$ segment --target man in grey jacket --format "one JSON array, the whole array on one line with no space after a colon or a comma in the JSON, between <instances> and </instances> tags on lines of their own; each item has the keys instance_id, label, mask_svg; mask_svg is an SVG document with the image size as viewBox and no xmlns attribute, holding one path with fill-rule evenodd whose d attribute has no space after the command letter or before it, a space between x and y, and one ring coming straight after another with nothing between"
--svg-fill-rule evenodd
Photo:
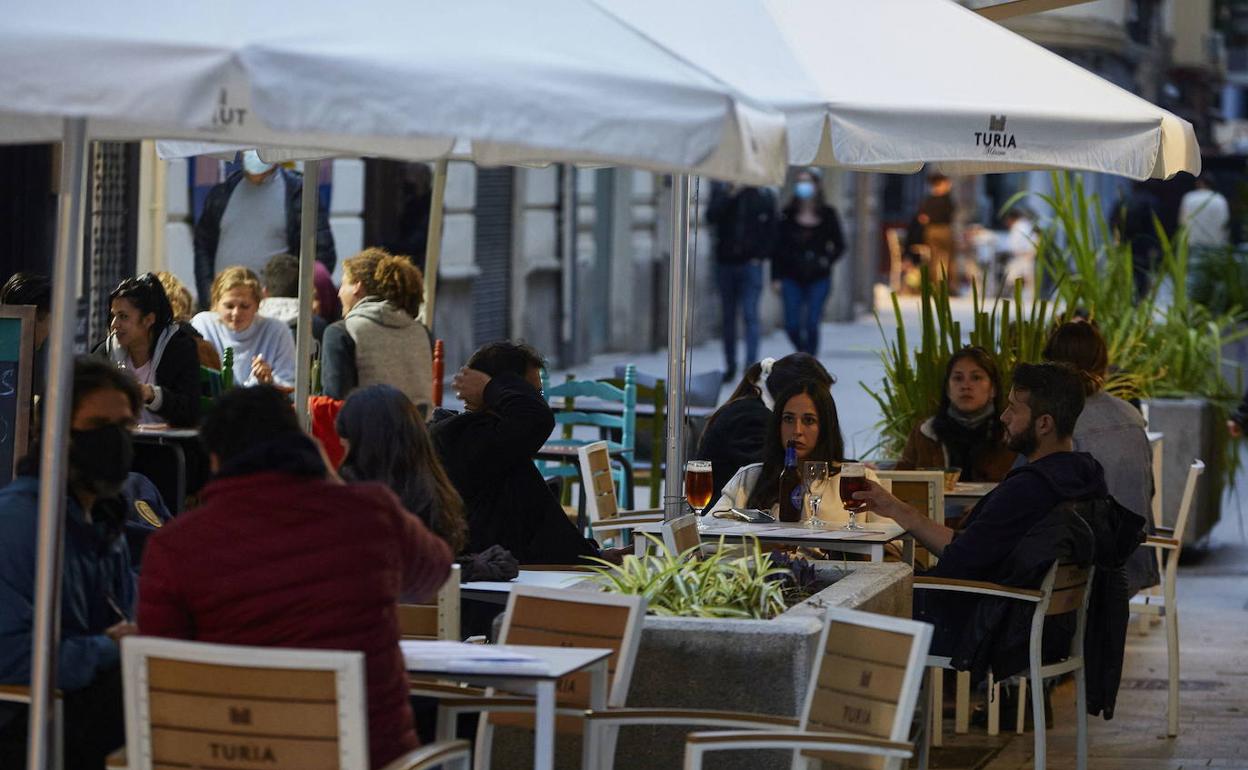
<instances>
[{"instance_id":1,"label":"man in grey jacket","mask_svg":"<svg viewBox=\"0 0 1248 770\"><path fill-rule=\"evenodd\" d=\"M1085 383L1085 404L1074 431L1074 450L1090 453L1102 464L1109 493L1121 504L1144 519L1151 532L1151 502L1154 491L1151 449L1141 413L1129 403L1104 391L1108 370L1108 352L1106 343L1093 322L1073 321L1060 325L1050 337L1043 353L1045 360L1069 363L1081 372ZM1141 548L1131 555L1126 565L1128 588L1132 594L1144 588L1158 584L1159 576L1155 555L1151 549Z\"/></svg>"}]
</instances>

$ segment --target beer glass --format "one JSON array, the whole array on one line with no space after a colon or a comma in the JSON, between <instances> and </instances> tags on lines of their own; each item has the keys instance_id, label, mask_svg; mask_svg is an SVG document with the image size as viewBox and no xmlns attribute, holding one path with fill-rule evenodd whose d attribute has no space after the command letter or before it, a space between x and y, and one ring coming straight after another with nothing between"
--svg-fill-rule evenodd
<instances>
[{"instance_id":1,"label":"beer glass","mask_svg":"<svg viewBox=\"0 0 1248 770\"><path fill-rule=\"evenodd\" d=\"M818 510L822 497L825 483L828 477L829 471L828 463L824 461L804 461L801 465L802 482L804 487L809 512L803 523L806 528L824 528L823 522L818 517Z\"/></svg>"},{"instance_id":2,"label":"beer glass","mask_svg":"<svg viewBox=\"0 0 1248 770\"><path fill-rule=\"evenodd\" d=\"M854 492L866 492L869 487L866 475L866 466L860 463L847 463L842 466L839 476L839 493L843 504L849 516L848 524L842 529L851 530L863 529L857 522L857 513L864 509L867 502L853 498Z\"/></svg>"},{"instance_id":3,"label":"beer glass","mask_svg":"<svg viewBox=\"0 0 1248 770\"><path fill-rule=\"evenodd\" d=\"M685 494L688 504L700 515L710 503L714 489L712 471L712 462L704 460L695 460L686 462L685 471Z\"/></svg>"}]
</instances>

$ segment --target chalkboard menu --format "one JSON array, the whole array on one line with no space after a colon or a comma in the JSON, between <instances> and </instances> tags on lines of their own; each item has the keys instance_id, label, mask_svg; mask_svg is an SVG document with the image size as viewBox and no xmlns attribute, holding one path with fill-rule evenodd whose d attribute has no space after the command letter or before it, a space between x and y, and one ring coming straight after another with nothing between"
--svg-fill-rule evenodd
<instances>
[{"instance_id":1,"label":"chalkboard menu","mask_svg":"<svg viewBox=\"0 0 1248 770\"><path fill-rule=\"evenodd\" d=\"M0 486L7 485L14 475L16 463L27 452L31 412L31 387L34 362L34 329L36 309L32 306L0 305Z\"/></svg>"}]
</instances>

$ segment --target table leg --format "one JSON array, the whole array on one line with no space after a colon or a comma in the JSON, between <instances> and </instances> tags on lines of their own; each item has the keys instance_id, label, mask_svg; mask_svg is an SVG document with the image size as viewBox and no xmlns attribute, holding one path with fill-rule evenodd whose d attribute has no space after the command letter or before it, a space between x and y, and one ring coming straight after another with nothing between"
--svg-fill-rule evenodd
<instances>
[{"instance_id":1,"label":"table leg","mask_svg":"<svg viewBox=\"0 0 1248 770\"><path fill-rule=\"evenodd\" d=\"M884 551L883 544L871 544L869 552L871 562L882 562L884 559Z\"/></svg>"},{"instance_id":2,"label":"table leg","mask_svg":"<svg viewBox=\"0 0 1248 770\"><path fill-rule=\"evenodd\" d=\"M592 720L586 720L584 724L582 769L587 770L595 770L602 765L602 759L610 753L614 753L614 729L602 727ZM605 710L607 706L606 699L608 684L607 659L603 659L589 669L590 677L590 709L596 712Z\"/></svg>"},{"instance_id":3,"label":"table leg","mask_svg":"<svg viewBox=\"0 0 1248 770\"><path fill-rule=\"evenodd\" d=\"M177 495L177 499L174 504L173 511L175 515L181 512L185 504L187 489L187 480L186 459L185 452L181 445L175 441L171 441L169 445L173 450L175 458L177 470L177 480L176 485Z\"/></svg>"},{"instance_id":4,"label":"table leg","mask_svg":"<svg viewBox=\"0 0 1248 770\"><path fill-rule=\"evenodd\" d=\"M902 537L902 560L913 568L915 561L915 542L913 536L908 533Z\"/></svg>"},{"instance_id":5,"label":"table leg","mask_svg":"<svg viewBox=\"0 0 1248 770\"><path fill-rule=\"evenodd\" d=\"M633 540L634 554L639 557L645 556L647 552L647 547L650 541L645 537L635 537Z\"/></svg>"},{"instance_id":6,"label":"table leg","mask_svg":"<svg viewBox=\"0 0 1248 770\"><path fill-rule=\"evenodd\" d=\"M536 683L536 727L534 739L534 770L553 770L554 738L556 700L556 682L547 680Z\"/></svg>"}]
</instances>

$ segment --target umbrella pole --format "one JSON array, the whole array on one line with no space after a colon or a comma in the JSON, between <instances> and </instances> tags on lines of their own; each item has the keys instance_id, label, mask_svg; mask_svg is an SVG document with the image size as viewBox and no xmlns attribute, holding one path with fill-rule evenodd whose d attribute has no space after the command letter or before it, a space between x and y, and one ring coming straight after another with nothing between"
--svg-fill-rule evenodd
<instances>
[{"instance_id":1,"label":"umbrella pole","mask_svg":"<svg viewBox=\"0 0 1248 770\"><path fill-rule=\"evenodd\" d=\"M61 748L55 741L57 730L53 696L60 631L61 562L63 554L63 526L66 505L68 436L70 431L73 378L73 347L82 256L87 144L86 118L73 118L64 120L57 239L52 286L52 321L49 338L48 378L42 425L35 586L32 635L28 753L28 770L43 770L56 766L50 759L60 756Z\"/></svg>"},{"instance_id":2,"label":"umbrella pole","mask_svg":"<svg viewBox=\"0 0 1248 770\"><path fill-rule=\"evenodd\" d=\"M310 429L310 413L308 407L310 391L310 374L312 339L312 326L315 262L317 247L317 229L319 217L318 189L321 160L307 160L305 164L301 203L300 263L299 284L299 306L296 339L296 384L295 399L296 411L305 430Z\"/></svg>"},{"instance_id":3,"label":"umbrella pole","mask_svg":"<svg viewBox=\"0 0 1248 770\"><path fill-rule=\"evenodd\" d=\"M422 307L422 320L426 327L432 332L434 328L434 314L444 215L444 197L446 182L448 161L444 158L435 162L432 194L428 226L424 272L424 285L425 295Z\"/></svg>"},{"instance_id":4,"label":"umbrella pole","mask_svg":"<svg viewBox=\"0 0 1248 770\"><path fill-rule=\"evenodd\" d=\"M687 313L689 294L687 282L688 250L689 244L690 180L688 175L677 174L672 176L671 195L671 242L669 272L668 363L667 375L666 464L664 501L665 519L670 520L684 514L682 487L685 423L685 380L687 349Z\"/></svg>"}]
</instances>

